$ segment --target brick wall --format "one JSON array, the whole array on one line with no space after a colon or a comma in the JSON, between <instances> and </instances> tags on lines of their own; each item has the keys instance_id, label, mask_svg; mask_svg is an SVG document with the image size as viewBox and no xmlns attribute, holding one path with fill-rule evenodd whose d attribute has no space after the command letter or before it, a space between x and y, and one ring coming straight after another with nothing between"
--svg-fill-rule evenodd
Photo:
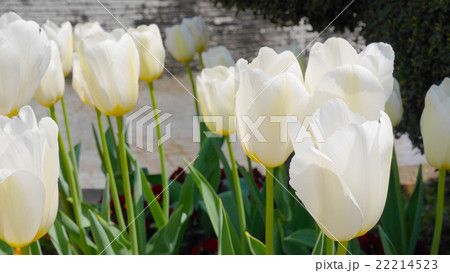
<instances>
[{"instance_id":1,"label":"brick wall","mask_svg":"<svg viewBox=\"0 0 450 273\"><path fill-rule=\"evenodd\" d=\"M164 40L164 28L180 23L184 17L192 17L198 15L202 15L208 26L210 34L210 46L224 45L230 50L234 58L253 58L261 46L268 46L273 47L301 40L309 42L315 35L307 35L306 39L299 33L298 28L288 27L276 27L268 21L261 19L256 19L251 12L239 12L237 15L235 10L228 10L221 7L215 7L209 0L171 0L167 1L149 0L99 0L125 27L143 24L156 23L160 27ZM44 23L47 18L58 23L69 20L74 24L89 21L99 21L106 30L122 27L96 0L3 0L0 6L0 14L9 11L15 11L24 18L34 20L39 23ZM166 60L166 66L171 72L176 73L183 71L184 67L176 61L169 55ZM327 31L319 40L331 35ZM198 70L198 62L194 61L194 67Z\"/></svg>"}]
</instances>

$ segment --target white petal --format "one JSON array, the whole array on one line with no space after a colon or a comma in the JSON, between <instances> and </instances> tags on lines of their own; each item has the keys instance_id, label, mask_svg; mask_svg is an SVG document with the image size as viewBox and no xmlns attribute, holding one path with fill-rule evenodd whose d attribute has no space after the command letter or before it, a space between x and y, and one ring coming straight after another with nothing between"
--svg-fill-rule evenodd
<instances>
[{"instance_id":1,"label":"white petal","mask_svg":"<svg viewBox=\"0 0 450 273\"><path fill-rule=\"evenodd\" d=\"M393 89L393 80L394 60L395 56L394 52L392 48L389 44L383 43L372 43L367 46L360 54L360 59L357 63L365 67L373 73L379 80L384 88L384 92L386 100L388 99Z\"/></svg>"},{"instance_id":2,"label":"white petal","mask_svg":"<svg viewBox=\"0 0 450 273\"><path fill-rule=\"evenodd\" d=\"M12 247L22 247L27 245L33 241L40 225L43 213L44 203L46 195L43 185L39 178L25 171L14 171L7 174L4 169L0 171L0 224L0 237Z\"/></svg>"},{"instance_id":3,"label":"white petal","mask_svg":"<svg viewBox=\"0 0 450 273\"><path fill-rule=\"evenodd\" d=\"M313 92L313 96L316 106L319 106L324 102L332 98L340 98L344 100L352 111L360 114L370 120L378 120L380 116L380 110L383 110L386 101L382 85L379 81L370 71L359 65L345 65L334 69L326 74Z\"/></svg>"},{"instance_id":4,"label":"white petal","mask_svg":"<svg viewBox=\"0 0 450 273\"><path fill-rule=\"evenodd\" d=\"M347 64L354 64L358 61L359 57L355 49L345 40L341 38L331 38L323 43L315 43L311 49L308 61L308 64L305 75L305 84L307 89L311 91L314 90L321 81L325 74L334 68Z\"/></svg>"},{"instance_id":5,"label":"white petal","mask_svg":"<svg viewBox=\"0 0 450 273\"><path fill-rule=\"evenodd\" d=\"M19 94L20 70L20 63L18 53L15 47L1 31L0 32L0 101L0 115L8 115L14 110L18 110L16 107L16 99Z\"/></svg>"},{"instance_id":6,"label":"white petal","mask_svg":"<svg viewBox=\"0 0 450 273\"><path fill-rule=\"evenodd\" d=\"M343 241L347 241L357 236L361 229L363 218L361 211L348 188L341 180L337 172L336 167L333 162L323 154L311 147L307 147L295 155L291 163L290 172L290 184L308 211L313 217L326 235L334 240Z\"/></svg>"}]
</instances>

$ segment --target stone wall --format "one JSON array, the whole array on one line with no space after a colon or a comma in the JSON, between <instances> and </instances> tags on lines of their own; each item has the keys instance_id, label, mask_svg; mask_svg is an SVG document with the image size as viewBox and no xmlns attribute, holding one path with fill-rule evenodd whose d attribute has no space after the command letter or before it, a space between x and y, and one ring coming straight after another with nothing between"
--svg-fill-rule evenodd
<instances>
[{"instance_id":1,"label":"stone wall","mask_svg":"<svg viewBox=\"0 0 450 273\"><path fill-rule=\"evenodd\" d=\"M108 30L121 27L121 22L126 28L142 24L156 23L160 28L164 39L164 28L180 23L183 18L202 15L208 26L210 34L210 46L224 45L230 50L234 58L253 58L261 46L267 46L274 47L295 42L300 42L299 46L303 46L314 38L316 33L308 33L298 27L276 27L267 20L256 19L251 12L241 12L237 14L235 10L228 10L219 6L215 6L208 0L171 0L167 1L149 0L99 0L111 13L110 15L97 0L2 0L0 7L0 14L9 11L14 11L26 19L33 20L39 23L44 23L47 18L58 23L69 20L74 24L89 21L99 21L104 28ZM166 60L167 67L171 72L176 73L183 71L184 67L176 63L172 57L168 56ZM320 37L320 41L329 35L328 31ZM198 61L193 63L198 70Z\"/></svg>"}]
</instances>

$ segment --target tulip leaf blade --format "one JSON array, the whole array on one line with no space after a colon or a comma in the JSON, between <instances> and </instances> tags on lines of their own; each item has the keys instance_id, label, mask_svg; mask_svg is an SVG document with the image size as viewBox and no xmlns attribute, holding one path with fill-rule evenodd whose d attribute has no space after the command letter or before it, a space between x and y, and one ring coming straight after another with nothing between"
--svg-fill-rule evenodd
<instances>
[{"instance_id":1,"label":"tulip leaf blade","mask_svg":"<svg viewBox=\"0 0 450 273\"><path fill-rule=\"evenodd\" d=\"M42 252L41 247L39 241L40 240L36 240L36 241L30 244L29 247L30 251L30 255L42 255Z\"/></svg>"},{"instance_id":2,"label":"tulip leaf blade","mask_svg":"<svg viewBox=\"0 0 450 273\"><path fill-rule=\"evenodd\" d=\"M388 236L383 229L381 225L378 226L379 230L379 233L383 248L385 254L388 255L397 255L398 253L392 242Z\"/></svg>"},{"instance_id":3,"label":"tulip leaf blade","mask_svg":"<svg viewBox=\"0 0 450 273\"><path fill-rule=\"evenodd\" d=\"M14 251L12 247L11 247L5 242L1 239L0 240L0 255L10 255L14 254Z\"/></svg>"},{"instance_id":4,"label":"tulip leaf blade","mask_svg":"<svg viewBox=\"0 0 450 273\"><path fill-rule=\"evenodd\" d=\"M111 246L115 254L120 254L127 255L131 254L131 244L125 236L127 236L127 233L123 232L114 224L106 222L103 218L99 217L97 219L102 226L111 243Z\"/></svg>"},{"instance_id":5,"label":"tulip leaf blade","mask_svg":"<svg viewBox=\"0 0 450 273\"><path fill-rule=\"evenodd\" d=\"M255 255L265 255L266 249L265 245L259 240L251 235L249 235L251 234L247 232L245 233L248 244L249 247L252 254Z\"/></svg>"},{"instance_id":6,"label":"tulip leaf blade","mask_svg":"<svg viewBox=\"0 0 450 273\"><path fill-rule=\"evenodd\" d=\"M221 255L234 255L235 251L233 246L233 242L231 236L231 223L229 219L226 214L226 212L223 206L222 200L219 198L220 207L219 210L219 225L218 248L218 254Z\"/></svg>"},{"instance_id":7,"label":"tulip leaf blade","mask_svg":"<svg viewBox=\"0 0 450 273\"><path fill-rule=\"evenodd\" d=\"M79 229L75 222L71 219L63 212L60 210L57 215L57 220L61 222L61 223L65 228L70 236L70 240L71 239L73 243L78 244L76 245L81 246ZM89 254L89 255L97 253L96 252L96 246L89 237L86 237L86 250L85 254Z\"/></svg>"},{"instance_id":8,"label":"tulip leaf blade","mask_svg":"<svg viewBox=\"0 0 450 273\"><path fill-rule=\"evenodd\" d=\"M165 222L163 212L161 207L157 201L155 196L146 177L143 173L142 168L141 171L141 180L142 190L145 198L149 207L151 213L158 229L162 228L165 224Z\"/></svg>"},{"instance_id":9,"label":"tulip leaf blade","mask_svg":"<svg viewBox=\"0 0 450 273\"><path fill-rule=\"evenodd\" d=\"M239 238L233 226L227 213L224 209L220 199L212 187L205 178L194 166L188 165L188 167L195 182L202 196L211 224L218 239L221 240L221 222L223 222L226 226L227 231L231 239L233 245L234 253L239 254L241 249L240 248ZM220 220L221 212L223 220Z\"/></svg>"},{"instance_id":10,"label":"tulip leaf blade","mask_svg":"<svg viewBox=\"0 0 450 273\"><path fill-rule=\"evenodd\" d=\"M265 201L261 193L256 185L242 166L238 165L238 169L240 174L244 177L244 181L246 182L248 187L250 190L251 198L255 198L254 199L257 205L256 207L257 207L258 212L263 219L265 218Z\"/></svg>"},{"instance_id":11,"label":"tulip leaf blade","mask_svg":"<svg viewBox=\"0 0 450 273\"><path fill-rule=\"evenodd\" d=\"M100 212L100 216L108 222L110 222L110 198L110 186L109 182L108 175L107 176L106 183L104 188L102 200Z\"/></svg>"},{"instance_id":12,"label":"tulip leaf blade","mask_svg":"<svg viewBox=\"0 0 450 273\"><path fill-rule=\"evenodd\" d=\"M320 231L316 239L316 241L312 252L311 255L325 255L326 253L327 248L326 245L326 239L324 233L321 231Z\"/></svg>"},{"instance_id":13,"label":"tulip leaf blade","mask_svg":"<svg viewBox=\"0 0 450 273\"><path fill-rule=\"evenodd\" d=\"M386 234L393 241L391 241L395 248L397 253L402 253L406 242L404 242L404 237L406 237L406 229L404 233L402 229L405 229L405 225L404 206L400 207L403 203L401 189L398 172L398 166L396 160L395 152L393 152L393 155L390 173L388 192L386 200L385 207L383 213L381 217L381 223Z\"/></svg>"},{"instance_id":14,"label":"tulip leaf blade","mask_svg":"<svg viewBox=\"0 0 450 273\"><path fill-rule=\"evenodd\" d=\"M89 212L88 217L91 224L91 229L94 240L97 246L97 254L115 255L113 254L115 254L112 248L111 243L105 231L102 226L99 222L97 216L92 213L89 209L88 214Z\"/></svg>"},{"instance_id":15,"label":"tulip leaf blade","mask_svg":"<svg viewBox=\"0 0 450 273\"><path fill-rule=\"evenodd\" d=\"M188 218L184 211L182 204L173 212L167 224L158 230L149 240L146 245L146 254L168 255L172 254L176 251L179 239L182 234L182 229Z\"/></svg>"},{"instance_id":16,"label":"tulip leaf blade","mask_svg":"<svg viewBox=\"0 0 450 273\"><path fill-rule=\"evenodd\" d=\"M284 238L284 240L301 244L307 247L312 248L315 246L316 238L316 231L312 229L301 229L296 231L287 237Z\"/></svg>"},{"instance_id":17,"label":"tulip leaf blade","mask_svg":"<svg viewBox=\"0 0 450 273\"><path fill-rule=\"evenodd\" d=\"M421 218L423 206L423 186L422 165L420 165L418 171L415 188L413 193L409 201L406 213L407 231L409 244L408 247L408 254L414 254L415 247L416 245L420 230L421 222Z\"/></svg>"}]
</instances>

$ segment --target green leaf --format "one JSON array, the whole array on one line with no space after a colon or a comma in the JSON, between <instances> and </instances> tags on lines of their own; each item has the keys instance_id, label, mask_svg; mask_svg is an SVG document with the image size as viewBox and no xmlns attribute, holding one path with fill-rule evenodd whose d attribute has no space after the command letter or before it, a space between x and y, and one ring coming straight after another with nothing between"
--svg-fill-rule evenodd
<instances>
[{"instance_id":1,"label":"green leaf","mask_svg":"<svg viewBox=\"0 0 450 273\"><path fill-rule=\"evenodd\" d=\"M220 205L219 212L219 225L218 248L218 254L221 255L234 255L235 251L233 245L233 240L232 242L230 227L231 229L231 224L227 216L221 200L220 198L219 200Z\"/></svg>"},{"instance_id":2,"label":"green leaf","mask_svg":"<svg viewBox=\"0 0 450 273\"><path fill-rule=\"evenodd\" d=\"M132 159L131 161L135 168L133 173L134 175L134 181L133 196L134 208L136 217L135 220L137 231L139 253L144 253L145 249L145 244L147 236L146 234L145 219L144 206L143 189L142 184L141 169L137 161Z\"/></svg>"},{"instance_id":3,"label":"green leaf","mask_svg":"<svg viewBox=\"0 0 450 273\"><path fill-rule=\"evenodd\" d=\"M73 242L79 246L81 246L79 229L75 222L71 219L64 213L61 211L59 211L57 217L57 218L65 228L70 236L70 237L72 241ZM89 254L90 255L96 253L96 246L89 237L86 237L87 248L85 254Z\"/></svg>"},{"instance_id":4,"label":"green leaf","mask_svg":"<svg viewBox=\"0 0 450 273\"><path fill-rule=\"evenodd\" d=\"M162 228L165 224L165 220L162 209L155 196L148 182L146 177L147 176L143 175L143 172L141 168L141 183L143 192L151 213L158 229Z\"/></svg>"},{"instance_id":5,"label":"green leaf","mask_svg":"<svg viewBox=\"0 0 450 273\"><path fill-rule=\"evenodd\" d=\"M264 220L265 218L265 200L256 185L242 166L238 165L239 172L243 177L247 185L250 190L250 195L251 199L255 201L257 205L256 208L257 208L260 215Z\"/></svg>"},{"instance_id":6,"label":"green leaf","mask_svg":"<svg viewBox=\"0 0 450 273\"><path fill-rule=\"evenodd\" d=\"M220 173L219 155L215 152L216 146L221 147L224 141L223 137L219 138L206 138L202 144L199 154L195 161L194 166L208 181L215 180L221 177L217 175ZM193 176L189 174L184 181L178 206L183 205L186 214L191 215L193 210L194 204L198 201L195 196Z\"/></svg>"},{"instance_id":7,"label":"green leaf","mask_svg":"<svg viewBox=\"0 0 450 273\"><path fill-rule=\"evenodd\" d=\"M0 240L0 255L13 255L14 253L14 251L12 247L11 247L5 242L1 239Z\"/></svg>"},{"instance_id":8,"label":"green leaf","mask_svg":"<svg viewBox=\"0 0 450 273\"><path fill-rule=\"evenodd\" d=\"M30 253L30 255L42 255L42 252L41 247L39 241L40 240L38 240L34 242L29 245Z\"/></svg>"},{"instance_id":9,"label":"green leaf","mask_svg":"<svg viewBox=\"0 0 450 273\"><path fill-rule=\"evenodd\" d=\"M182 205L173 212L170 218L168 223L160 229L153 235L149 241L146 246L146 254L169 255L174 253L176 249L179 238L184 224L188 218L184 211Z\"/></svg>"},{"instance_id":10,"label":"green leaf","mask_svg":"<svg viewBox=\"0 0 450 273\"><path fill-rule=\"evenodd\" d=\"M287 237L284 238L284 240L301 244L307 247L312 248L315 246L316 240L316 231L312 229L302 229L296 231Z\"/></svg>"},{"instance_id":11,"label":"green leaf","mask_svg":"<svg viewBox=\"0 0 450 273\"><path fill-rule=\"evenodd\" d=\"M91 210L90 212L89 210L89 218L91 225L91 229L94 240L97 246L97 254L113 255L115 254L111 246L110 240L109 239L101 224L99 222L97 217L101 217L98 215L94 215Z\"/></svg>"},{"instance_id":12,"label":"green leaf","mask_svg":"<svg viewBox=\"0 0 450 273\"><path fill-rule=\"evenodd\" d=\"M381 225L379 225L379 231L380 237L385 255L397 255L398 253L389 237L388 236L383 229Z\"/></svg>"},{"instance_id":13,"label":"green leaf","mask_svg":"<svg viewBox=\"0 0 450 273\"><path fill-rule=\"evenodd\" d=\"M281 220L285 222L289 222L292 218L292 214L291 205L289 201L291 197L288 191L288 187L285 174L285 170L284 166L276 168L275 180L274 185L274 198L279 215Z\"/></svg>"},{"instance_id":14,"label":"green leaf","mask_svg":"<svg viewBox=\"0 0 450 273\"><path fill-rule=\"evenodd\" d=\"M247 239L248 245L252 254L255 255L265 255L266 248L265 247L264 243L263 243L259 240L256 238L252 236L247 232L245 234Z\"/></svg>"},{"instance_id":15,"label":"green leaf","mask_svg":"<svg viewBox=\"0 0 450 273\"><path fill-rule=\"evenodd\" d=\"M107 235L110 242L111 242L111 246L115 254L126 255L132 254L131 253L131 246L130 242L126 239L127 234L126 232L119 230L118 226L115 226L117 225L111 223L107 223L105 220L100 217L97 218L104 230Z\"/></svg>"},{"instance_id":16,"label":"green leaf","mask_svg":"<svg viewBox=\"0 0 450 273\"><path fill-rule=\"evenodd\" d=\"M396 252L401 253L403 248L402 237L402 221L405 221L402 218L403 212L401 212L404 208L400 208L399 203L398 196L403 196L398 191L397 182L399 185L399 179L396 173L398 171L396 163L395 165L395 160L393 157L393 162L391 168L388 191L385 207L381 218L381 222L387 236L392 239L392 242L396 249Z\"/></svg>"},{"instance_id":17,"label":"green leaf","mask_svg":"<svg viewBox=\"0 0 450 273\"><path fill-rule=\"evenodd\" d=\"M104 191L103 192L103 201L102 199L100 214L102 218L109 222L110 222L110 213L111 215L110 206L110 186L108 176L107 174L107 177Z\"/></svg>"},{"instance_id":18,"label":"green leaf","mask_svg":"<svg viewBox=\"0 0 450 273\"><path fill-rule=\"evenodd\" d=\"M51 239L51 241L59 255L68 255L72 254L68 235L64 227L61 223L59 219L56 219L53 226L52 227L49 231L49 235Z\"/></svg>"},{"instance_id":19,"label":"green leaf","mask_svg":"<svg viewBox=\"0 0 450 273\"><path fill-rule=\"evenodd\" d=\"M321 230L319 234L317 237L316 242L314 246L314 248L311 254L314 255L326 255L327 250L326 243L326 237Z\"/></svg>"},{"instance_id":20,"label":"green leaf","mask_svg":"<svg viewBox=\"0 0 450 273\"><path fill-rule=\"evenodd\" d=\"M223 213L223 222L227 222L226 224L229 231L230 236L233 243L233 248L235 253L240 253L240 245L238 237L236 231L232 225L228 215L225 211L221 212L223 205L221 205L221 201L212 187L205 178L196 168L192 166L188 166L192 176L193 177L202 196L206 209L208 215L212 226L217 237L220 239L221 231L220 222L220 213Z\"/></svg>"},{"instance_id":21,"label":"green leaf","mask_svg":"<svg viewBox=\"0 0 450 273\"><path fill-rule=\"evenodd\" d=\"M416 245L420 230L421 222L421 218L423 206L423 186L422 165L420 165L417 176L415 188L413 193L408 203L408 206L406 214L406 218L408 239L409 244L408 249L408 254L414 254L415 247Z\"/></svg>"}]
</instances>

